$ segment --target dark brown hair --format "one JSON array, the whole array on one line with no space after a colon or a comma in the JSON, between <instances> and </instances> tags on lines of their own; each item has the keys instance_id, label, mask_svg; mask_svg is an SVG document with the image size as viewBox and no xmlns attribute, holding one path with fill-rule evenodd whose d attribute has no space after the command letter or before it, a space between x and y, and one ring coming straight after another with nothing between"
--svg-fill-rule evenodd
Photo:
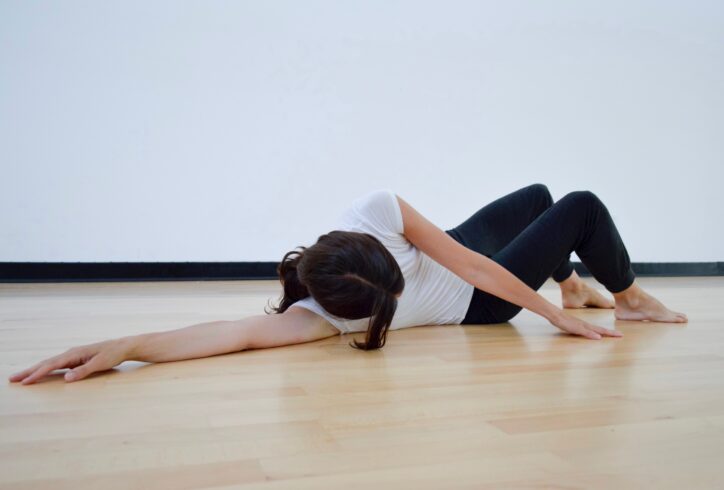
<instances>
[{"instance_id":1,"label":"dark brown hair","mask_svg":"<svg viewBox=\"0 0 724 490\"><path fill-rule=\"evenodd\" d=\"M310 247L300 246L301 251L293 250L285 254L277 269L283 288L283 295L278 307L272 307L273 313L283 313L295 302L311 295L329 314L346 319L370 318L365 342L354 341L349 345L362 350L370 350L382 348L386 341L386 335L397 307L397 295L403 291L405 283L401 269L389 250L373 235L359 232L334 230L319 237L317 242Z\"/></svg>"}]
</instances>

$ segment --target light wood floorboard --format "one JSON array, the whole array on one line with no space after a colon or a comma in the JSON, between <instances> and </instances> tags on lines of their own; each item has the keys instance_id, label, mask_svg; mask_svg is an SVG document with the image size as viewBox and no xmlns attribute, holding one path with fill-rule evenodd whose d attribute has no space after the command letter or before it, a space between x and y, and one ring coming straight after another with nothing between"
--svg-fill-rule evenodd
<instances>
[{"instance_id":1,"label":"light wood floorboard","mask_svg":"<svg viewBox=\"0 0 724 490\"><path fill-rule=\"evenodd\" d=\"M615 321L612 310L568 310L593 323L622 330L624 337L593 340L565 335L538 316L524 310L508 324L427 326L390 332L384 349L365 353L348 347L352 335L338 336L311 343L161 364L130 362L77 383L65 383L60 372L30 386L7 382L8 375L74 346L105 339L263 313L265 302L278 299L279 281L219 281L106 283L0 284L0 363L6 381L0 392L0 488L27 489L200 488L333 489L374 488L616 488L724 488L724 277L694 278L639 278L639 284L671 308L688 314L689 324L661 324ZM557 286L551 280L540 290L550 301L561 304Z\"/></svg>"}]
</instances>

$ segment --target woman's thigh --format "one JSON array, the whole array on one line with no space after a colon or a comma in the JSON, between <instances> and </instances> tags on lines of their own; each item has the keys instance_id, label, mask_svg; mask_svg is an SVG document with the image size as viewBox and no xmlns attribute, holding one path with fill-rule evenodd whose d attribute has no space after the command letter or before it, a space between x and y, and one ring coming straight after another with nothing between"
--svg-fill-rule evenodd
<instances>
[{"instance_id":1,"label":"woman's thigh","mask_svg":"<svg viewBox=\"0 0 724 490\"><path fill-rule=\"evenodd\" d=\"M542 184L532 184L501 197L484 206L459 225L445 232L467 247L490 258L507 245L543 212L553 204L553 200L547 187Z\"/></svg>"},{"instance_id":2,"label":"woman's thigh","mask_svg":"<svg viewBox=\"0 0 724 490\"><path fill-rule=\"evenodd\" d=\"M510 272L532 289L538 290L558 267L566 260L580 241L586 230L585 224L589 215L586 208L577 197L576 193L571 193L543 212L508 244L489 257ZM508 321L521 311L521 307L482 290L475 288L469 309L463 323L496 323Z\"/></svg>"}]
</instances>

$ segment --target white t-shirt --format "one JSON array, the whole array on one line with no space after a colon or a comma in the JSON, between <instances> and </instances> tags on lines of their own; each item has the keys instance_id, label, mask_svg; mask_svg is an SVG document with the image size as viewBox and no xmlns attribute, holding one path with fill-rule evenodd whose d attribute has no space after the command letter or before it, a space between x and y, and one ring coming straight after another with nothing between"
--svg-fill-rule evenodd
<instances>
[{"instance_id":1,"label":"white t-shirt","mask_svg":"<svg viewBox=\"0 0 724 490\"><path fill-rule=\"evenodd\" d=\"M404 276L405 284L389 329L393 330L422 325L459 324L464 319L474 291L474 287L412 245L403 234L403 223L401 210L395 193L389 189L377 189L354 200L351 205L338 219L335 229L368 233L379 239L395 258ZM366 331L369 324L369 317L351 320L334 316L324 310L314 298L310 296L296 302L291 306L300 306L318 313L343 333Z\"/></svg>"}]
</instances>

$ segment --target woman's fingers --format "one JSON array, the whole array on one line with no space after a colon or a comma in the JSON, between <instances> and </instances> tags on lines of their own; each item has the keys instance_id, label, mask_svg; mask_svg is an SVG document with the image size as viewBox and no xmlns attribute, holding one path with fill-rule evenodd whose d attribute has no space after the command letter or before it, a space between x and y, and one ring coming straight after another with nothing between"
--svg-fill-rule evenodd
<instances>
[{"instance_id":1,"label":"woman's fingers","mask_svg":"<svg viewBox=\"0 0 724 490\"><path fill-rule=\"evenodd\" d=\"M602 338L600 334L590 329L583 327L581 329L582 333L581 334L586 337L588 338L595 339L597 340Z\"/></svg>"},{"instance_id":2,"label":"woman's fingers","mask_svg":"<svg viewBox=\"0 0 724 490\"><path fill-rule=\"evenodd\" d=\"M555 326L569 333L582 336L588 338L597 340L601 339L603 335L613 337L621 337L624 335L619 331L613 330L591 324L581 319L568 315L564 313L550 322Z\"/></svg>"},{"instance_id":3,"label":"woman's fingers","mask_svg":"<svg viewBox=\"0 0 724 490\"><path fill-rule=\"evenodd\" d=\"M615 330L607 329L606 328L593 325L589 324L588 328L600 334L608 336L618 337L622 337L623 333L619 331Z\"/></svg>"},{"instance_id":4,"label":"woman's fingers","mask_svg":"<svg viewBox=\"0 0 724 490\"><path fill-rule=\"evenodd\" d=\"M55 356L42 361L26 369L11 376L11 381L20 381L25 379L37 371L43 368L49 364L56 362L60 356Z\"/></svg>"},{"instance_id":5,"label":"woman's fingers","mask_svg":"<svg viewBox=\"0 0 724 490\"><path fill-rule=\"evenodd\" d=\"M31 367L10 376L10 381L21 381L23 385L31 384L56 369L67 368L71 370L66 372L64 377L66 381L76 381L86 377L93 372L107 370L112 368L125 360L125 346L112 342L102 342L73 348L57 356L42 361Z\"/></svg>"},{"instance_id":6,"label":"woman's fingers","mask_svg":"<svg viewBox=\"0 0 724 490\"><path fill-rule=\"evenodd\" d=\"M624 335L619 331L613 330L598 326L582 321L582 325L579 326L578 333L588 338L595 339L597 340L602 338L602 336L617 337L621 337Z\"/></svg>"},{"instance_id":7,"label":"woman's fingers","mask_svg":"<svg viewBox=\"0 0 724 490\"><path fill-rule=\"evenodd\" d=\"M65 374L65 380L70 382L80 380L86 377L93 372L109 369L108 363L103 361L103 360L98 354L84 364L69 371Z\"/></svg>"},{"instance_id":8,"label":"woman's fingers","mask_svg":"<svg viewBox=\"0 0 724 490\"><path fill-rule=\"evenodd\" d=\"M56 369L68 368L72 368L82 363L83 361L79 352L74 350L70 350L62 354L44 360L29 368L15 374L10 377L10 381L21 381L22 384L30 384Z\"/></svg>"},{"instance_id":9,"label":"woman's fingers","mask_svg":"<svg viewBox=\"0 0 724 490\"><path fill-rule=\"evenodd\" d=\"M620 332L615 330L611 330L584 322L584 324L581 328L581 334L589 338L598 340L602 338L602 336L617 337L621 337L624 335Z\"/></svg>"},{"instance_id":10,"label":"woman's fingers","mask_svg":"<svg viewBox=\"0 0 724 490\"><path fill-rule=\"evenodd\" d=\"M60 369L66 367L67 361L65 358L59 358L55 359L52 359L42 364L33 372L28 376L22 379L21 383L25 385L30 384L34 382L38 379L55 370Z\"/></svg>"},{"instance_id":11,"label":"woman's fingers","mask_svg":"<svg viewBox=\"0 0 724 490\"><path fill-rule=\"evenodd\" d=\"M19 381L26 377L31 373L41 366L46 361L42 361L22 371L16 373L10 376L9 380L14 382Z\"/></svg>"}]
</instances>

